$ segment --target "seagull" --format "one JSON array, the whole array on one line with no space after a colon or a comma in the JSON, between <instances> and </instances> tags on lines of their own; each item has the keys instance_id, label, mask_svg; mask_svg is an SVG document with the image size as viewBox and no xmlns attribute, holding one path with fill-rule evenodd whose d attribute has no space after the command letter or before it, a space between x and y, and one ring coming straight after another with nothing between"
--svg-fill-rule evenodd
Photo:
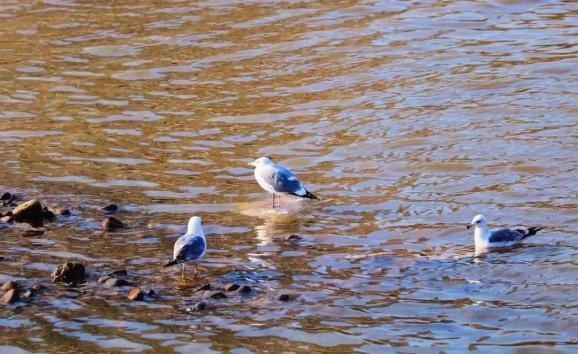
<instances>
[{"instance_id":1,"label":"seagull","mask_svg":"<svg viewBox=\"0 0 578 354\"><path fill-rule=\"evenodd\" d=\"M315 195L309 192L293 173L292 171L283 166L274 163L267 157L261 157L248 164L256 168L254 174L258 183L263 189L272 194L273 198L273 208L276 208L275 200L275 196L278 196L278 200L277 207L280 207L280 199L282 194L288 194L304 198L313 199L318 199Z\"/></svg>"},{"instance_id":2,"label":"seagull","mask_svg":"<svg viewBox=\"0 0 578 354\"><path fill-rule=\"evenodd\" d=\"M197 261L203 258L207 248L207 244L202 227L202 219L196 215L190 218L188 223L187 232L178 238L174 245L173 260L167 263L164 267L168 267L179 264L182 264L182 276L184 279L185 266L185 262L193 261ZM197 272L196 263L195 264L195 276Z\"/></svg>"},{"instance_id":3,"label":"seagull","mask_svg":"<svg viewBox=\"0 0 578 354\"><path fill-rule=\"evenodd\" d=\"M503 247L510 247L519 244L520 242L528 237L535 235L542 228L536 227L522 228L522 227L513 229L507 228L489 230L485 216L481 215L476 215L472 220L472 221L467 227L469 230L473 225L475 228L475 245L476 249L498 248Z\"/></svg>"}]
</instances>

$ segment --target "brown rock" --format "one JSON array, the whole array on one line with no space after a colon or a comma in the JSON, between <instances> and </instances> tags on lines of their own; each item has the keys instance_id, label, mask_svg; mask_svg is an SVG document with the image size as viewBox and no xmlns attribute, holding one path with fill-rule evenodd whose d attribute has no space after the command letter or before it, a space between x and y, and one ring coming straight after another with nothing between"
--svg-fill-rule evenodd
<instances>
[{"instance_id":1,"label":"brown rock","mask_svg":"<svg viewBox=\"0 0 578 354\"><path fill-rule=\"evenodd\" d=\"M52 277L54 282L64 282L68 283L75 282L80 282L84 281L86 275L85 273L85 266L79 263L65 262L57 267L57 269L52 273Z\"/></svg>"},{"instance_id":2,"label":"brown rock","mask_svg":"<svg viewBox=\"0 0 578 354\"><path fill-rule=\"evenodd\" d=\"M144 299L144 292L139 288L135 288L131 290L128 295L128 299L132 301L143 301Z\"/></svg>"},{"instance_id":3,"label":"brown rock","mask_svg":"<svg viewBox=\"0 0 578 354\"><path fill-rule=\"evenodd\" d=\"M117 211L118 210L118 206L114 204L111 204L101 208L100 210L105 212L108 213L113 213Z\"/></svg>"},{"instance_id":4,"label":"brown rock","mask_svg":"<svg viewBox=\"0 0 578 354\"><path fill-rule=\"evenodd\" d=\"M203 297L209 299L207 298L216 299L226 299L227 297L223 292L219 291L206 291L203 293Z\"/></svg>"},{"instance_id":5,"label":"brown rock","mask_svg":"<svg viewBox=\"0 0 578 354\"><path fill-rule=\"evenodd\" d=\"M57 208L49 208L49 212L50 210L54 215L59 216L70 216L71 214L70 210L69 209Z\"/></svg>"},{"instance_id":6,"label":"brown rock","mask_svg":"<svg viewBox=\"0 0 578 354\"><path fill-rule=\"evenodd\" d=\"M7 291L12 289L16 289L18 288L18 284L16 282L9 280L2 285L1 290L3 291Z\"/></svg>"},{"instance_id":7,"label":"brown rock","mask_svg":"<svg viewBox=\"0 0 578 354\"><path fill-rule=\"evenodd\" d=\"M232 283L224 286L224 288L225 290L230 292L238 290L241 287L238 284Z\"/></svg>"},{"instance_id":8,"label":"brown rock","mask_svg":"<svg viewBox=\"0 0 578 354\"><path fill-rule=\"evenodd\" d=\"M117 287L130 285L129 282L123 279L113 278L108 278L104 283L106 286L111 287Z\"/></svg>"},{"instance_id":9,"label":"brown rock","mask_svg":"<svg viewBox=\"0 0 578 354\"><path fill-rule=\"evenodd\" d=\"M55 217L55 213L46 207L44 207L42 212L44 219L51 220L53 220Z\"/></svg>"},{"instance_id":10,"label":"brown rock","mask_svg":"<svg viewBox=\"0 0 578 354\"><path fill-rule=\"evenodd\" d=\"M243 294L247 294L252 292L252 288L250 286L244 285L243 285L236 291Z\"/></svg>"},{"instance_id":11,"label":"brown rock","mask_svg":"<svg viewBox=\"0 0 578 354\"><path fill-rule=\"evenodd\" d=\"M302 237L296 234L290 234L292 235L288 235L285 239L287 241L298 241L303 239Z\"/></svg>"},{"instance_id":12,"label":"brown rock","mask_svg":"<svg viewBox=\"0 0 578 354\"><path fill-rule=\"evenodd\" d=\"M34 227L43 227L43 209L41 203L37 200L31 200L18 205L13 211L13 217L14 221L19 222L24 222L29 224Z\"/></svg>"},{"instance_id":13,"label":"brown rock","mask_svg":"<svg viewBox=\"0 0 578 354\"><path fill-rule=\"evenodd\" d=\"M295 295L291 294L281 294L278 298L279 302L280 301L286 302L294 300L296 297Z\"/></svg>"},{"instance_id":14,"label":"brown rock","mask_svg":"<svg viewBox=\"0 0 578 354\"><path fill-rule=\"evenodd\" d=\"M19 293L18 289L10 289L4 294L1 300L3 303L7 304L11 304L15 302L19 299Z\"/></svg>"},{"instance_id":15,"label":"brown rock","mask_svg":"<svg viewBox=\"0 0 578 354\"><path fill-rule=\"evenodd\" d=\"M102 228L105 230L113 230L125 227L124 223L117 219L111 216L107 216L103 221L102 224Z\"/></svg>"}]
</instances>

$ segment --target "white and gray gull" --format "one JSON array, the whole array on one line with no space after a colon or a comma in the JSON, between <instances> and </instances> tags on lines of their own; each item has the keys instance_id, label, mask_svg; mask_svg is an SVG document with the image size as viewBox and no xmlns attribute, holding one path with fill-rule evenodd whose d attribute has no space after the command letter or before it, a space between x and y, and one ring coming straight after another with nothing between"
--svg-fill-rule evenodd
<instances>
[{"instance_id":1,"label":"white and gray gull","mask_svg":"<svg viewBox=\"0 0 578 354\"><path fill-rule=\"evenodd\" d=\"M276 164L267 157L261 157L248 164L255 167L254 175L257 182L263 189L272 194L273 198L273 208L275 208L275 197L278 196L278 202L277 207L280 207L280 199L281 195L292 195L303 198L314 199L318 199L315 195L309 192L305 187L297 178L292 171L282 165Z\"/></svg>"},{"instance_id":2,"label":"white and gray gull","mask_svg":"<svg viewBox=\"0 0 578 354\"><path fill-rule=\"evenodd\" d=\"M527 228L523 227L517 228L506 228L490 230L485 216L481 215L476 215L467 227L468 230L473 226L475 229L474 236L476 249L499 248L515 246L525 239L536 234L536 233L543 228L535 227L531 227Z\"/></svg>"},{"instance_id":3,"label":"white and gray gull","mask_svg":"<svg viewBox=\"0 0 578 354\"><path fill-rule=\"evenodd\" d=\"M202 218L193 215L188 222L187 232L178 238L174 245L173 259L164 266L167 267L182 264L182 275L184 278L185 264L186 262L197 261L203 258L206 252L207 244L205 236L202 227ZM196 262L195 264L195 275L196 273Z\"/></svg>"}]
</instances>

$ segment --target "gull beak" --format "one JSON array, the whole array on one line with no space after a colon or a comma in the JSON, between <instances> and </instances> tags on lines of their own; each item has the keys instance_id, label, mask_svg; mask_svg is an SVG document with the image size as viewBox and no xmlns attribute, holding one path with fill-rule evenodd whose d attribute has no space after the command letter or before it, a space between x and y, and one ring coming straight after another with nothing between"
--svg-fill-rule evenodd
<instances>
[{"instance_id":1,"label":"gull beak","mask_svg":"<svg viewBox=\"0 0 578 354\"><path fill-rule=\"evenodd\" d=\"M472 226L472 224L468 224L466 227L466 229L468 229L469 230Z\"/></svg>"}]
</instances>

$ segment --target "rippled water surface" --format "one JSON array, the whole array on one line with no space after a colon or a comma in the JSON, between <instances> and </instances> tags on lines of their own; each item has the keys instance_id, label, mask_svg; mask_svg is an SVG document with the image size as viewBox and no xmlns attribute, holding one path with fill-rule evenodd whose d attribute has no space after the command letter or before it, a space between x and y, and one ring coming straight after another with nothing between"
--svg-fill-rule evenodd
<instances>
[{"instance_id":1,"label":"rippled water surface","mask_svg":"<svg viewBox=\"0 0 578 354\"><path fill-rule=\"evenodd\" d=\"M154 351L159 352L428 352L576 352L578 348L578 183L578 2L568 1L512 0L476 1L134 1L0 1L0 189L73 210L73 215L48 224L43 234L28 235L24 224L0 225L0 281L14 279L27 288L38 282L48 287L42 294L0 309L0 352ZM191 214L203 216L210 246L198 282L250 284L254 293L215 302L214 308L194 313L185 310L199 298L190 284L181 281L179 269L160 269L172 254L172 246ZM257 186L247 163L264 154L292 168L322 200L297 202L284 197L282 211L270 210L270 197ZM477 213L485 213L493 225L534 224L547 228L519 248L473 258L473 235L463 227ZM142 303L125 299L129 288L109 289L95 280L114 269L127 269L130 281L159 295ZM86 264L91 278L76 289L50 283L50 273L66 259ZM123 207L117 216L131 227L119 232L102 232L99 208L113 202ZM299 297L287 303L277 300L281 292ZM304 237L300 242L284 241L292 233Z\"/></svg>"}]
</instances>

